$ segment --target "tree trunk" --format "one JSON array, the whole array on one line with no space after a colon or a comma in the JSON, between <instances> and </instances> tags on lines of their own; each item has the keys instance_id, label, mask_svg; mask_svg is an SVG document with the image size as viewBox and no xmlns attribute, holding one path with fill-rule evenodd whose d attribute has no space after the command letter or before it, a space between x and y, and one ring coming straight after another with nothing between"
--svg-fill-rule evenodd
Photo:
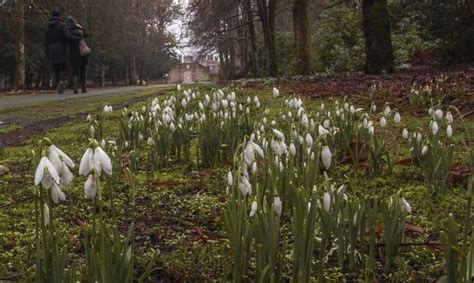
<instances>
[{"instance_id":1,"label":"tree trunk","mask_svg":"<svg viewBox=\"0 0 474 283\"><path fill-rule=\"evenodd\" d=\"M15 6L15 13L14 17L15 29L15 41L16 67L17 65L16 73L15 90L20 91L24 90L25 84L25 70L26 66L25 49L25 21L24 0L17 0Z\"/></svg>"},{"instance_id":2,"label":"tree trunk","mask_svg":"<svg viewBox=\"0 0 474 283\"><path fill-rule=\"evenodd\" d=\"M380 74L384 72L390 73L394 71L394 58L391 40L391 35L389 18L387 4L387 0L362 0L363 22L363 27L365 40L366 58L365 72L368 74Z\"/></svg>"},{"instance_id":3,"label":"tree trunk","mask_svg":"<svg viewBox=\"0 0 474 283\"><path fill-rule=\"evenodd\" d=\"M105 78L106 68L105 64L102 63L101 65L100 80L100 87L104 87L105 85Z\"/></svg>"},{"instance_id":4,"label":"tree trunk","mask_svg":"<svg viewBox=\"0 0 474 283\"><path fill-rule=\"evenodd\" d=\"M296 62L297 70L298 74L303 75L309 75L312 70L312 56L311 33L311 26L309 16L309 0L294 0L293 7L293 24L295 40L296 52L296 56L297 60Z\"/></svg>"},{"instance_id":5,"label":"tree trunk","mask_svg":"<svg viewBox=\"0 0 474 283\"><path fill-rule=\"evenodd\" d=\"M131 54L129 58L129 85L136 85L137 81L136 62L136 58L135 54Z\"/></svg>"},{"instance_id":6,"label":"tree trunk","mask_svg":"<svg viewBox=\"0 0 474 283\"><path fill-rule=\"evenodd\" d=\"M255 29L254 18L253 12L251 4L251 0L245 0L244 2L244 6L246 10L247 16L248 29L250 38L250 43L251 47L250 58L253 69L253 75L256 77L260 76L259 75L259 64L257 52L257 42Z\"/></svg>"},{"instance_id":7,"label":"tree trunk","mask_svg":"<svg viewBox=\"0 0 474 283\"><path fill-rule=\"evenodd\" d=\"M269 75L273 77L278 77L278 69L276 59L275 29L276 4L276 0L257 0L257 6L261 21L264 40L265 46L267 51L268 59L268 67Z\"/></svg>"}]
</instances>

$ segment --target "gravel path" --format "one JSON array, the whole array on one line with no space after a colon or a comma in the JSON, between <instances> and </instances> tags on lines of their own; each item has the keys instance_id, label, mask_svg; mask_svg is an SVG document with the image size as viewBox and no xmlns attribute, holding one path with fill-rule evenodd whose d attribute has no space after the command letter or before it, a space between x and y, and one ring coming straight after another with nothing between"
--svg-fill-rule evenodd
<instances>
[{"instance_id":1,"label":"gravel path","mask_svg":"<svg viewBox=\"0 0 474 283\"><path fill-rule=\"evenodd\" d=\"M89 90L89 92L85 94L74 94L69 90L65 94L61 95L54 93L50 92L35 94L18 95L4 96L0 96L0 110L11 107L26 106L33 104L45 102L61 101L83 97L87 97L102 96L106 98L114 97L129 93L129 92L137 90L143 90L153 88L163 88L171 85L153 85L151 86L140 86L120 87L116 88L94 89Z\"/></svg>"}]
</instances>

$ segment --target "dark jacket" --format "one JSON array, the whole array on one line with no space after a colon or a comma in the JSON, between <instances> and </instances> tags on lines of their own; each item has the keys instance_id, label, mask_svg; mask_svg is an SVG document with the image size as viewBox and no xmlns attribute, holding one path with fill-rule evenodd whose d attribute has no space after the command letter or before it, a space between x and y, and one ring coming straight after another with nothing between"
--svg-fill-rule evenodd
<instances>
[{"instance_id":1,"label":"dark jacket","mask_svg":"<svg viewBox=\"0 0 474 283\"><path fill-rule=\"evenodd\" d=\"M68 40L69 52L69 59L72 66L87 64L87 57L89 56L81 56L79 46L79 41L72 40ZM73 35L78 37L82 39L83 39L89 36L79 24L69 24L69 22L67 26L69 31L72 35Z\"/></svg>"},{"instance_id":2,"label":"dark jacket","mask_svg":"<svg viewBox=\"0 0 474 283\"><path fill-rule=\"evenodd\" d=\"M67 62L67 46L68 40L74 41L78 43L82 38L72 34L68 29L66 24L61 18L57 17L52 17L49 22L48 27L46 34L46 55L51 64L62 64Z\"/></svg>"}]
</instances>

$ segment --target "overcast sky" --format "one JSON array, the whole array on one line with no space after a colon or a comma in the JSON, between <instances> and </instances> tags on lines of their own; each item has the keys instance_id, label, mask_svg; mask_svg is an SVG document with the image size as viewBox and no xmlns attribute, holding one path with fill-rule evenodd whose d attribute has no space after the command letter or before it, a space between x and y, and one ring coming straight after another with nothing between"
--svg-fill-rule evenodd
<instances>
[{"instance_id":1,"label":"overcast sky","mask_svg":"<svg viewBox=\"0 0 474 283\"><path fill-rule=\"evenodd\" d=\"M189 39L186 34L186 27L184 21L184 16L176 20L168 28L168 30L173 33L178 41L179 46L177 49L177 53L185 56L187 55L196 56L197 49L189 46ZM189 0L174 0L175 3L181 5L184 13L188 5Z\"/></svg>"}]
</instances>

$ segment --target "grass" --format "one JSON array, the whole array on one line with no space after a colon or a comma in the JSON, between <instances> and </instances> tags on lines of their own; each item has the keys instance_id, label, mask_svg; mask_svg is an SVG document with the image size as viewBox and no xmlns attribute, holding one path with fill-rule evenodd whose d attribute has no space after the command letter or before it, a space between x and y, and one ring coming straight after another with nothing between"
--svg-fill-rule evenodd
<instances>
[{"instance_id":1,"label":"grass","mask_svg":"<svg viewBox=\"0 0 474 283\"><path fill-rule=\"evenodd\" d=\"M137 202L136 259L137 265L135 275L139 274L151 262L154 267L150 280L203 282L221 279L226 266L222 257L226 241L223 232L223 207L228 166L221 165L213 169L201 169L191 162L187 164L173 163L170 168L148 174L140 170L136 176ZM24 145L5 149L0 159L0 165L9 169L9 173L0 179L0 281L6 278L22 281L33 279L35 259L33 208L32 192L33 171L37 164L32 164L32 152L36 147L36 141L41 137L34 137ZM340 182L349 181L349 195L362 196L376 195L385 196L401 191L413 206L414 213L408 217L408 222L423 231L407 231L406 241L417 242L439 239L439 234L450 212L459 217L463 210L465 182L454 183L444 195L432 196L423 180L421 170L413 166L396 166L394 175L369 178L363 174L350 175L349 168L341 166L330 176ZM68 200L55 208L61 244L67 246L71 260L83 260L78 255L83 253L82 238L82 227L91 214L90 202L83 197L84 177L76 177L73 184L64 190ZM421 246L401 248L401 253L397 258L395 271L386 275L385 280L395 282L403 281L414 282L434 281L443 275L443 260L441 250ZM77 164L88 143L87 138L88 127L86 120L67 124L41 135L50 138L53 143L70 155ZM39 119L45 120L60 116L96 111L106 104L114 104L136 97L146 98L156 94L156 90L148 90L109 100L92 99L86 104L78 101L55 104L50 113ZM124 232L129 224L129 201L127 188L119 167L115 166L114 173L118 186L108 187L104 191L113 191L118 197L119 216ZM270 89L243 89L241 99L245 99L247 94L258 95L263 107L268 107L274 116L283 107L281 98L273 99ZM465 163L466 158L460 142L467 131L474 132L474 120L468 120L464 129L459 123L455 126L456 143L456 161ZM44 104L27 109L12 109L6 112L11 117L24 118L44 113ZM409 116L405 112L402 116L403 125L409 128L426 127L429 118ZM118 109L108 116L106 136L113 137L118 133L117 121L121 114ZM326 274L328 278L338 280L347 277L334 267ZM307 108L311 109L329 101L304 99ZM390 136L400 141L402 126L391 127ZM199 86L201 93L208 91L213 86ZM138 102L132 107L139 109L145 102ZM403 154L408 157L408 150L404 148ZM380 264L377 271L382 272Z\"/></svg>"},{"instance_id":2,"label":"grass","mask_svg":"<svg viewBox=\"0 0 474 283\"><path fill-rule=\"evenodd\" d=\"M0 135L8 134L16 132L18 132L24 129L23 126L15 124L11 125L8 125L4 127L0 127Z\"/></svg>"}]
</instances>

